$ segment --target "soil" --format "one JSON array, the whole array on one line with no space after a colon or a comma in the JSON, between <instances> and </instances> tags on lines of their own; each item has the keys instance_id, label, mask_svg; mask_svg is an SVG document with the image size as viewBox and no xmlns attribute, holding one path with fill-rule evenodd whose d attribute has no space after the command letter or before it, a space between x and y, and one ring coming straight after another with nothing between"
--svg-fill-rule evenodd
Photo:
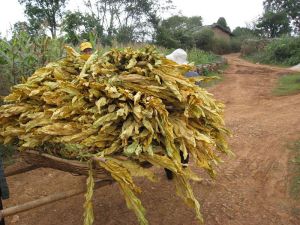
<instances>
[{"instance_id":1,"label":"soil","mask_svg":"<svg viewBox=\"0 0 300 225\"><path fill-rule=\"evenodd\" d=\"M206 225L293 225L300 224L300 202L289 196L290 165L291 151L287 148L287 144L299 139L300 129L300 94L278 97L272 95L272 90L276 84L278 77L291 71L280 68L254 64L244 61L234 54L226 56L230 65L224 73L224 81L209 89L215 97L226 104L225 118L227 125L233 132L233 136L229 141L235 157L224 157L224 163L220 164L217 170L218 174L215 180L210 179L200 170L204 181L192 183L195 194L201 205ZM163 170L155 169L161 180L157 183L152 183L142 179L136 181L143 191L140 197L147 211L147 217L151 225L191 225L198 224L193 211L187 207L176 195L172 181L166 179ZM56 192L69 190L85 182L84 178L63 172L44 168L17 175L8 178L11 195L9 200L4 201L5 207L16 205L45 196ZM83 225L82 216L83 212L84 194L6 218L7 224L30 225ZM95 225L129 225L138 224L135 215L128 209L116 183L102 188L95 191L94 201Z\"/></svg>"}]
</instances>

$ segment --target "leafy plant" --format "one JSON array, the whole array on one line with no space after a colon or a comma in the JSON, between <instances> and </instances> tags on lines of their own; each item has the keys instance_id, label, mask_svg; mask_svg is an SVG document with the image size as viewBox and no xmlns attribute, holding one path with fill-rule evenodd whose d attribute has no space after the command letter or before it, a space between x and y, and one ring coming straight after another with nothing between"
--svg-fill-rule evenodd
<instances>
[{"instance_id":1,"label":"leafy plant","mask_svg":"<svg viewBox=\"0 0 300 225\"><path fill-rule=\"evenodd\" d=\"M273 64L285 66L290 66L298 64L300 61L300 37L283 37L278 39L266 40L257 40L245 41L242 47L242 54L252 60L258 62L268 64Z\"/></svg>"},{"instance_id":2,"label":"leafy plant","mask_svg":"<svg viewBox=\"0 0 300 225\"><path fill-rule=\"evenodd\" d=\"M32 74L37 68L41 67L49 62L56 60L62 56L63 52L64 40L60 38L52 39L46 36L36 37L32 37L27 33L22 31L18 33L15 33L11 40L0 39L0 80L3 87L0 94L5 95L8 91L10 86L19 83L22 77L26 77Z\"/></svg>"}]
</instances>

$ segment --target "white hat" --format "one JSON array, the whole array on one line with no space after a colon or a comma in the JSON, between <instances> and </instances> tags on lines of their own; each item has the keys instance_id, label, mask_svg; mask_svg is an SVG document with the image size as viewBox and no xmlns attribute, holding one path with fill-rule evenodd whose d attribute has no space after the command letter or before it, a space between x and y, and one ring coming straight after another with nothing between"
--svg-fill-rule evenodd
<instances>
[{"instance_id":1,"label":"white hat","mask_svg":"<svg viewBox=\"0 0 300 225\"><path fill-rule=\"evenodd\" d=\"M166 58L175 62L179 64L188 64L187 57L187 53L182 49L177 49L170 54L166 56Z\"/></svg>"}]
</instances>

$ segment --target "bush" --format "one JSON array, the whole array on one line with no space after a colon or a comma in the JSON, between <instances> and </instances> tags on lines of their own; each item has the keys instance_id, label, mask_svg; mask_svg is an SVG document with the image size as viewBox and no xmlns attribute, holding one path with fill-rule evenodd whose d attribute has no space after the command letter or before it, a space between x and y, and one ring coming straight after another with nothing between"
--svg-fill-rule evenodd
<instances>
[{"instance_id":1,"label":"bush","mask_svg":"<svg viewBox=\"0 0 300 225\"><path fill-rule=\"evenodd\" d=\"M214 34L212 30L207 28L206 28L194 34L195 46L200 49L207 51L211 51L213 49L214 41L214 37L213 39Z\"/></svg>"},{"instance_id":2,"label":"bush","mask_svg":"<svg viewBox=\"0 0 300 225\"><path fill-rule=\"evenodd\" d=\"M229 41L223 39L217 38L215 38L214 41L213 49L212 49L214 53L219 54L227 54L231 52L231 46Z\"/></svg>"},{"instance_id":3,"label":"bush","mask_svg":"<svg viewBox=\"0 0 300 225\"><path fill-rule=\"evenodd\" d=\"M243 42L241 46L241 54L244 56L249 56L255 54L256 54L263 51L267 45L271 42L271 39L246 39L248 40L243 40Z\"/></svg>"},{"instance_id":4,"label":"bush","mask_svg":"<svg viewBox=\"0 0 300 225\"><path fill-rule=\"evenodd\" d=\"M212 30L208 28L206 28L194 34L194 38L195 46L200 49L207 51L211 51L217 54L227 54L233 52L239 52L241 48L241 43L243 42L239 39L232 39L229 41L219 38L214 38L214 34Z\"/></svg>"},{"instance_id":5,"label":"bush","mask_svg":"<svg viewBox=\"0 0 300 225\"><path fill-rule=\"evenodd\" d=\"M246 42L242 45L242 49L241 51L243 55L254 61L267 64L274 64L287 66L291 66L300 63L300 37L283 37L283 38L263 40L251 40Z\"/></svg>"},{"instance_id":6,"label":"bush","mask_svg":"<svg viewBox=\"0 0 300 225\"><path fill-rule=\"evenodd\" d=\"M282 38L274 41L269 44L266 48L265 53L268 57L269 58L271 63L286 65L291 66L300 63L300 37L296 38L290 37L285 37L287 38Z\"/></svg>"}]
</instances>

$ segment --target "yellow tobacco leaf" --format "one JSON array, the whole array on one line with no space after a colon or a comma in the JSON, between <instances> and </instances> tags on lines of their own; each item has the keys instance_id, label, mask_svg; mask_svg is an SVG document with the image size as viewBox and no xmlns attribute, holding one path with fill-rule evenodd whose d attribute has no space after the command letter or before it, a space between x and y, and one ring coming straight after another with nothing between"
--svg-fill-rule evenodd
<instances>
[{"instance_id":1,"label":"yellow tobacco leaf","mask_svg":"<svg viewBox=\"0 0 300 225\"><path fill-rule=\"evenodd\" d=\"M106 122L108 122L116 120L119 116L118 117L118 112L111 112L113 113L109 113L99 118L93 123L93 127L96 128L100 127L101 126Z\"/></svg>"},{"instance_id":2,"label":"yellow tobacco leaf","mask_svg":"<svg viewBox=\"0 0 300 225\"><path fill-rule=\"evenodd\" d=\"M179 174L175 174L174 178L176 189L176 191L177 195L181 197L185 202L188 206L194 209L197 217L201 224L202 222L203 224L203 218L200 212L200 205L198 201L196 199L194 195L191 187L188 181L185 176Z\"/></svg>"},{"instance_id":3,"label":"yellow tobacco leaf","mask_svg":"<svg viewBox=\"0 0 300 225\"><path fill-rule=\"evenodd\" d=\"M90 163L89 166L89 175L87 179L87 190L85 195L86 201L85 199L84 210L84 225L92 225L94 221L93 204L92 199L94 190L94 186L93 171L92 163Z\"/></svg>"},{"instance_id":4,"label":"yellow tobacco leaf","mask_svg":"<svg viewBox=\"0 0 300 225\"><path fill-rule=\"evenodd\" d=\"M128 69L133 68L136 64L137 62L135 58L131 58L129 61L128 66L127 64L126 69Z\"/></svg>"},{"instance_id":5,"label":"yellow tobacco leaf","mask_svg":"<svg viewBox=\"0 0 300 225\"><path fill-rule=\"evenodd\" d=\"M70 122L72 123L54 123L50 125L47 125L37 129L36 132L43 134L52 135L62 136L65 135L72 135L78 133L80 130L77 125L78 124Z\"/></svg>"},{"instance_id":6,"label":"yellow tobacco leaf","mask_svg":"<svg viewBox=\"0 0 300 225\"><path fill-rule=\"evenodd\" d=\"M109 172L110 172L112 177L117 181L122 192L125 198L126 202L128 208L133 210L137 217L139 221L140 225L148 225L148 222L145 217L145 210L141 203L141 201L136 197L135 193L140 193L140 189L134 184L130 173L129 172L126 168L119 164L114 160L109 160L103 161L105 162L99 160L98 163L99 161L100 166L107 170Z\"/></svg>"}]
</instances>

